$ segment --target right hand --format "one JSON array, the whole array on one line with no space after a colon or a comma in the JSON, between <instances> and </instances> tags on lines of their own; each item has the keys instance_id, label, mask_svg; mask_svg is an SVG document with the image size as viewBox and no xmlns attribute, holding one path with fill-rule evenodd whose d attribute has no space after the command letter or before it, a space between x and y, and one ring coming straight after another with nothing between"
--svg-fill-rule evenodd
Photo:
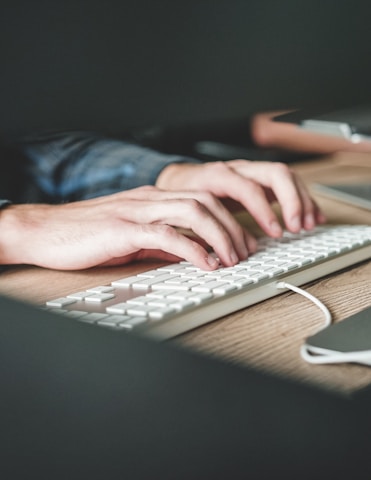
<instances>
[{"instance_id":1,"label":"right hand","mask_svg":"<svg viewBox=\"0 0 371 480\"><path fill-rule=\"evenodd\" d=\"M166 191L153 187L140 187L104 197L59 205L30 204L9 206L0 212L0 264L30 264L61 270L83 269L99 265L117 265L144 258L156 258L168 261L177 261L184 259L205 270L218 269L219 261L207 251L209 245L224 266L232 266L256 249L256 241L235 219L216 197L209 193L189 191ZM174 227L191 230L197 238L191 238Z\"/></svg>"}]
</instances>

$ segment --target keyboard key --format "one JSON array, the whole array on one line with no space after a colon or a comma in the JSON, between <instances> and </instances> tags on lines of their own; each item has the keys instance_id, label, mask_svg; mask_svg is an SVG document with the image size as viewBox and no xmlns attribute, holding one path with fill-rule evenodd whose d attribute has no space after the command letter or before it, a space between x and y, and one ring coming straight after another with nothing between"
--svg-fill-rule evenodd
<instances>
[{"instance_id":1,"label":"keyboard key","mask_svg":"<svg viewBox=\"0 0 371 480\"><path fill-rule=\"evenodd\" d=\"M71 294L67 295L67 298L69 298L77 300L84 300L86 297L91 295L91 292L87 291L80 291L82 292L78 292Z\"/></svg>"},{"instance_id":2,"label":"keyboard key","mask_svg":"<svg viewBox=\"0 0 371 480\"><path fill-rule=\"evenodd\" d=\"M113 286L109 286L105 285L106 286L100 286L94 287L87 289L87 292L96 293L104 293L111 292L115 289L114 288Z\"/></svg>"},{"instance_id":3,"label":"keyboard key","mask_svg":"<svg viewBox=\"0 0 371 480\"><path fill-rule=\"evenodd\" d=\"M96 303L101 303L105 301L109 300L115 297L115 295L111 293L98 293L90 295L84 298L85 302Z\"/></svg>"},{"instance_id":4,"label":"keyboard key","mask_svg":"<svg viewBox=\"0 0 371 480\"><path fill-rule=\"evenodd\" d=\"M78 320L110 328L129 331L137 328L144 332L166 338L182 333L205 323L283 292L285 290L277 289L277 281L291 281L298 286L357 263L371 258L371 226L333 226L329 225L296 234L285 232L282 239L263 238L258 241L258 251L247 259L232 267L220 267L214 271L204 271L184 261L114 281L109 286L99 285L84 292L78 292L46 302L46 308ZM111 301L105 308L104 301Z\"/></svg>"},{"instance_id":5,"label":"keyboard key","mask_svg":"<svg viewBox=\"0 0 371 480\"><path fill-rule=\"evenodd\" d=\"M64 297L60 297L62 298L59 298L52 300L46 302L46 305L50 307L61 308L65 306L76 302L76 300L72 298Z\"/></svg>"}]
</instances>

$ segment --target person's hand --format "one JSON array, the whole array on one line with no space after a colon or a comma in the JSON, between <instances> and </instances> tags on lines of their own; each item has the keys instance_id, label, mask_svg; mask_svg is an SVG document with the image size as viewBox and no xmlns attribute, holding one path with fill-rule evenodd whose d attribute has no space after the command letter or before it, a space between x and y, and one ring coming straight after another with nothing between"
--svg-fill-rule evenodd
<instances>
[{"instance_id":1,"label":"person's hand","mask_svg":"<svg viewBox=\"0 0 371 480\"><path fill-rule=\"evenodd\" d=\"M211 247L223 265L230 266L245 258L255 250L256 242L240 225L219 200L209 193L162 191L155 187L141 187L112 195L89 200L60 205L12 205L0 211L0 264L29 264L58 269L80 269L100 265L117 265L140 259L154 257L169 261L187 260L205 270L218 269L219 261L208 252L207 245ZM190 238L175 227L192 231L199 238Z\"/></svg>"},{"instance_id":2,"label":"person's hand","mask_svg":"<svg viewBox=\"0 0 371 480\"><path fill-rule=\"evenodd\" d=\"M287 165L282 163L241 160L232 160L223 162L212 162L204 164L195 164L187 163L173 164L165 168L158 178L157 185L161 188L175 190L181 187L182 189L208 192L223 200L232 200L248 211L267 235L278 237L282 235L282 228L272 207L272 203L277 201L281 208L285 228L292 232L298 232L303 228L309 230L317 225L325 222L326 218L309 194L307 189L301 180Z\"/></svg>"}]
</instances>

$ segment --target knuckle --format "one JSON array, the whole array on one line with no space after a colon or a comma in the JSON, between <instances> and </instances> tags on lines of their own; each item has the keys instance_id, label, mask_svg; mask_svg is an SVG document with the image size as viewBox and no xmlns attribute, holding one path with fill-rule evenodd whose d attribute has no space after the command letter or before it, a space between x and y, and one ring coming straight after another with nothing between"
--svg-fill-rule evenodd
<instances>
[{"instance_id":1,"label":"knuckle","mask_svg":"<svg viewBox=\"0 0 371 480\"><path fill-rule=\"evenodd\" d=\"M176 232L174 228L174 227L164 224L166 225L157 225L156 228L157 233L161 236L170 237L174 237L176 236Z\"/></svg>"},{"instance_id":2,"label":"knuckle","mask_svg":"<svg viewBox=\"0 0 371 480\"><path fill-rule=\"evenodd\" d=\"M200 201L198 202L204 205L213 205L218 202L215 196L209 192L202 192L198 195L198 199L196 200Z\"/></svg>"},{"instance_id":3,"label":"knuckle","mask_svg":"<svg viewBox=\"0 0 371 480\"><path fill-rule=\"evenodd\" d=\"M309 213L313 214L317 210L316 205L312 202L310 201L305 203L305 209L307 213Z\"/></svg>"},{"instance_id":4,"label":"knuckle","mask_svg":"<svg viewBox=\"0 0 371 480\"><path fill-rule=\"evenodd\" d=\"M209 164L209 168L216 174L219 175L223 175L223 173L230 169L226 162L218 161L216 161Z\"/></svg>"},{"instance_id":5,"label":"knuckle","mask_svg":"<svg viewBox=\"0 0 371 480\"><path fill-rule=\"evenodd\" d=\"M297 204L293 204L291 208L291 216L293 217L297 217L301 216L303 211L302 209L302 205L299 203L295 203Z\"/></svg>"},{"instance_id":6,"label":"knuckle","mask_svg":"<svg viewBox=\"0 0 371 480\"><path fill-rule=\"evenodd\" d=\"M290 169L288 165L282 162L278 162L273 165L273 169L276 174L284 176L292 176L294 175L292 170Z\"/></svg>"},{"instance_id":7,"label":"knuckle","mask_svg":"<svg viewBox=\"0 0 371 480\"><path fill-rule=\"evenodd\" d=\"M192 256L195 257L197 257L204 254L204 249L199 243L195 241L191 241L189 244L189 247L192 252Z\"/></svg>"},{"instance_id":8,"label":"knuckle","mask_svg":"<svg viewBox=\"0 0 371 480\"><path fill-rule=\"evenodd\" d=\"M198 214L203 213L205 212L205 208L203 204L199 200L194 198L189 198L191 199L184 199L182 202L183 204L189 212L190 213L194 213L194 212Z\"/></svg>"},{"instance_id":9,"label":"knuckle","mask_svg":"<svg viewBox=\"0 0 371 480\"><path fill-rule=\"evenodd\" d=\"M249 192L250 195L254 196L261 195L263 191L263 187L255 181L248 179L247 179L245 183L245 187Z\"/></svg>"},{"instance_id":10,"label":"knuckle","mask_svg":"<svg viewBox=\"0 0 371 480\"><path fill-rule=\"evenodd\" d=\"M159 190L156 186L150 185L145 185L137 187L138 191L149 192L157 191Z\"/></svg>"}]
</instances>

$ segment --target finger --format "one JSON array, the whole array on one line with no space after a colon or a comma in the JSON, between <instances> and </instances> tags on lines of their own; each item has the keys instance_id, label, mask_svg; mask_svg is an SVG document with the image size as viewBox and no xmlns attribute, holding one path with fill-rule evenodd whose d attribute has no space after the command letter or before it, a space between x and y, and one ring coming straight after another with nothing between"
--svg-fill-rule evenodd
<instances>
[{"instance_id":1,"label":"finger","mask_svg":"<svg viewBox=\"0 0 371 480\"><path fill-rule=\"evenodd\" d=\"M304 216L303 223L305 229L311 229L318 224L326 223L327 219L325 215L320 208L314 199L310 195L309 191L305 185L302 181L300 177L296 177L296 180L298 188L302 193L302 199L304 207Z\"/></svg>"},{"instance_id":2,"label":"finger","mask_svg":"<svg viewBox=\"0 0 371 480\"><path fill-rule=\"evenodd\" d=\"M156 186L147 185L128 190L106 195L101 196L84 200L81 200L77 202L72 202L65 204L63 204L63 208L78 209L82 207L97 207L97 206L109 208L115 203L126 201L131 199L135 200L144 200L152 198L158 192L162 192Z\"/></svg>"},{"instance_id":3,"label":"finger","mask_svg":"<svg viewBox=\"0 0 371 480\"><path fill-rule=\"evenodd\" d=\"M254 242L252 235L247 232L223 204L213 195L207 192L200 192L192 191L178 192L164 191L162 197L168 200L171 199L178 199L180 194L182 199L187 198L196 200L206 207L207 209L225 229L229 235L235 249L240 260L246 259L249 251L249 244Z\"/></svg>"},{"instance_id":4,"label":"finger","mask_svg":"<svg viewBox=\"0 0 371 480\"><path fill-rule=\"evenodd\" d=\"M237 170L240 175L247 179L254 179L254 181L265 189L265 197L269 203L275 200L277 200L281 208L285 224L288 229L295 232L299 231L303 225L303 217L304 209L303 202L305 200L309 216L311 203L308 195L305 195L305 191L302 185L298 188L295 177L286 164L278 163L273 164L268 162L263 162L249 163L246 168L243 162L237 161L232 164Z\"/></svg>"},{"instance_id":5,"label":"finger","mask_svg":"<svg viewBox=\"0 0 371 480\"><path fill-rule=\"evenodd\" d=\"M309 230L313 229L321 217L321 213L318 207L311 197L305 185L297 175L289 169L288 165L277 164L274 169L270 172L268 180L261 179L264 185L270 189L280 205L284 222L287 229L293 232L297 232L303 228Z\"/></svg>"},{"instance_id":6,"label":"finger","mask_svg":"<svg viewBox=\"0 0 371 480\"><path fill-rule=\"evenodd\" d=\"M311 198L305 186L297 176L295 181L299 195L300 195L302 207L301 220L301 227L307 230L310 230L314 228L317 222L317 214L318 208L314 201Z\"/></svg>"},{"instance_id":7,"label":"finger","mask_svg":"<svg viewBox=\"0 0 371 480\"><path fill-rule=\"evenodd\" d=\"M180 257L161 250L147 249L143 249L129 255L125 255L121 257L117 257L109 260L99 265L102 266L115 266L122 265L136 261L149 260L155 260L169 262L177 262L181 261L184 257Z\"/></svg>"},{"instance_id":8,"label":"finger","mask_svg":"<svg viewBox=\"0 0 371 480\"><path fill-rule=\"evenodd\" d=\"M227 219L234 222L235 232L231 232L232 227L223 224L208 211L206 207L196 200L191 199L155 201L126 199L122 201L117 197L105 202L94 203L94 208L86 209L86 203L84 219L88 216L96 222L100 219L104 221L113 216L122 220L143 224L152 223L167 224L190 229L206 241L216 252L223 264L228 265L234 265L241 259L246 258L247 254L245 235L241 227L226 210ZM160 198L164 196L163 192L154 190L145 195L155 198ZM239 246L239 252L237 253L234 243Z\"/></svg>"},{"instance_id":9,"label":"finger","mask_svg":"<svg viewBox=\"0 0 371 480\"><path fill-rule=\"evenodd\" d=\"M282 229L279 223L277 216L273 210L271 205L267 198L265 190L258 182L240 174L240 173L231 168L226 168L223 173L223 176L214 179L213 185L213 189L218 196L225 198L230 198L243 206L253 217L263 230L269 235L276 237L282 236Z\"/></svg>"},{"instance_id":10,"label":"finger","mask_svg":"<svg viewBox=\"0 0 371 480\"><path fill-rule=\"evenodd\" d=\"M157 250L162 251L178 258L183 258L198 267L207 270L212 270L218 268L219 264L218 260L201 245L184 235L176 231L176 229L167 225L144 225L132 224L128 227L128 222L125 222L125 227L122 231L120 236L116 238L115 244L111 246L111 251L110 258L120 258L138 252L146 251L152 254ZM113 241L110 235L109 240Z\"/></svg>"},{"instance_id":11,"label":"finger","mask_svg":"<svg viewBox=\"0 0 371 480\"><path fill-rule=\"evenodd\" d=\"M196 199L206 206L212 215L221 223L228 233L230 237L238 257L241 260L246 258L251 247L255 245L254 238L247 232L242 227L231 214L227 208L212 194L205 192L187 191L183 192L167 191L161 190L156 187L146 186L104 197L88 200L84 202L79 202L81 207L85 208L89 202L90 208L95 207L100 208L97 212L92 210L86 211L85 215L89 215L96 220L98 214L103 217L119 210L121 218L134 222L141 223L151 223L155 222L168 223L172 223L171 218L167 218L168 212L161 207L162 213L166 212L163 219L156 209L144 201L162 201L171 199L192 198ZM130 202L132 200L137 201L137 203Z\"/></svg>"},{"instance_id":12,"label":"finger","mask_svg":"<svg viewBox=\"0 0 371 480\"><path fill-rule=\"evenodd\" d=\"M201 202L192 198L186 199L168 199L164 201L148 202L145 201L135 202L135 210L132 203L131 213L129 210L130 202L122 206L124 213L120 211L127 219L130 215L137 223L152 224L171 225L191 230L207 242L215 251L224 265L235 265L239 260L239 256L235 248L229 232L224 224L219 221ZM241 235L240 245L245 245L245 236L243 230L240 225L236 222L236 235ZM247 255L247 249L245 246L244 259Z\"/></svg>"},{"instance_id":13,"label":"finger","mask_svg":"<svg viewBox=\"0 0 371 480\"><path fill-rule=\"evenodd\" d=\"M318 223L324 223L326 218L310 195L305 185L301 180L286 164L278 163L273 164L265 162L248 163L238 160L230 162L231 166L237 170L241 175L254 178L266 188L269 201L277 200L281 207L282 213L286 227L292 231L297 231L301 228L311 229Z\"/></svg>"},{"instance_id":14,"label":"finger","mask_svg":"<svg viewBox=\"0 0 371 480\"><path fill-rule=\"evenodd\" d=\"M308 228L313 228L314 224L314 207L311 199L304 186L287 166L283 164L277 164L274 169L267 173L266 177L261 179L265 187L269 188L276 199L281 208L283 220L287 229L293 232L298 232L304 227L306 222Z\"/></svg>"}]
</instances>

